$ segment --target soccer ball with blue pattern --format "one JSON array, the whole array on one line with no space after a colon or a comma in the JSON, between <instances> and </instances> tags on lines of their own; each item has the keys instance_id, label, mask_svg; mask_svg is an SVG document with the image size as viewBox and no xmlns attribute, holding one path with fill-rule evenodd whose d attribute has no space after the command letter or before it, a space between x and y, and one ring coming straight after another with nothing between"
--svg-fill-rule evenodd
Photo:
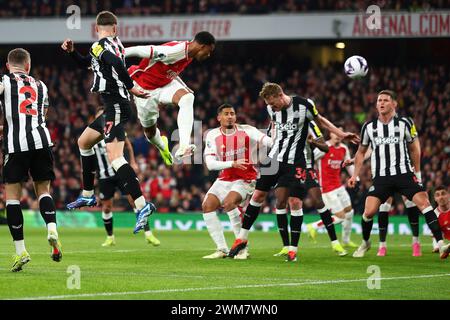
<instances>
[{"instance_id":1,"label":"soccer ball with blue pattern","mask_svg":"<svg viewBox=\"0 0 450 320\"><path fill-rule=\"evenodd\" d=\"M344 64L344 68L346 75L353 79L361 78L365 76L367 74L368 70L368 65L366 59L360 56L356 55L350 57L346 60Z\"/></svg>"}]
</instances>

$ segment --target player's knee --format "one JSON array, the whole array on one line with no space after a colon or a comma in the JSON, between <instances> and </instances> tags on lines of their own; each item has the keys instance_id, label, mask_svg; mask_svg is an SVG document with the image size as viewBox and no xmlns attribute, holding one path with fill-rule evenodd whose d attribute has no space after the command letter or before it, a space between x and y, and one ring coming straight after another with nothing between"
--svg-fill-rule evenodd
<instances>
[{"instance_id":1,"label":"player's knee","mask_svg":"<svg viewBox=\"0 0 450 320\"><path fill-rule=\"evenodd\" d=\"M102 207L102 212L106 214L107 214L111 213L112 209L112 205L110 204L103 204Z\"/></svg>"},{"instance_id":2,"label":"player's knee","mask_svg":"<svg viewBox=\"0 0 450 320\"><path fill-rule=\"evenodd\" d=\"M290 197L288 201L290 209L293 210L297 210L301 208L302 206L302 201L298 198L294 197Z\"/></svg>"},{"instance_id":3,"label":"player's knee","mask_svg":"<svg viewBox=\"0 0 450 320\"><path fill-rule=\"evenodd\" d=\"M236 208L238 204L234 201L229 199L225 199L223 204L223 208L225 212L228 212L235 209Z\"/></svg>"},{"instance_id":4,"label":"player's knee","mask_svg":"<svg viewBox=\"0 0 450 320\"><path fill-rule=\"evenodd\" d=\"M251 200L256 203L263 203L265 199L265 193L260 193L262 192L255 191L255 192L252 196Z\"/></svg>"},{"instance_id":5,"label":"player's knee","mask_svg":"<svg viewBox=\"0 0 450 320\"><path fill-rule=\"evenodd\" d=\"M204 201L202 204L202 211L205 213L212 212L217 210L216 206L210 201Z\"/></svg>"},{"instance_id":6,"label":"player's knee","mask_svg":"<svg viewBox=\"0 0 450 320\"><path fill-rule=\"evenodd\" d=\"M276 201L276 208L281 209L283 209L287 208L288 201L283 199L281 199Z\"/></svg>"},{"instance_id":7,"label":"player's knee","mask_svg":"<svg viewBox=\"0 0 450 320\"><path fill-rule=\"evenodd\" d=\"M188 92L181 96L178 102L178 106L181 108L189 106L193 106L195 98L194 94L190 92Z\"/></svg>"}]
</instances>

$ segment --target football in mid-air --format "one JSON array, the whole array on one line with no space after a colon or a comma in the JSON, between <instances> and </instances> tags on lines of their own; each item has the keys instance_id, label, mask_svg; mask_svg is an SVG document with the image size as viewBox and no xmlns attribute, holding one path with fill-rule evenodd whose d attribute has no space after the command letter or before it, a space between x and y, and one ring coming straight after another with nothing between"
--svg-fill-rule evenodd
<instances>
[{"instance_id":1,"label":"football in mid-air","mask_svg":"<svg viewBox=\"0 0 450 320\"><path fill-rule=\"evenodd\" d=\"M366 59L360 56L356 55L350 57L346 60L344 64L344 68L346 75L353 79L364 77L367 74L368 70L368 65Z\"/></svg>"}]
</instances>

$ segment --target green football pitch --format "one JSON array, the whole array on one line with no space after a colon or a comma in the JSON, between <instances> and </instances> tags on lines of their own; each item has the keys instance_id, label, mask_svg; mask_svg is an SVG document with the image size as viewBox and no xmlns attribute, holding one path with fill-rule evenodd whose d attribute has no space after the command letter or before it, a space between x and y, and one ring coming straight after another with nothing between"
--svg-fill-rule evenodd
<instances>
[{"instance_id":1,"label":"green football pitch","mask_svg":"<svg viewBox=\"0 0 450 320\"><path fill-rule=\"evenodd\" d=\"M298 262L286 263L283 258L272 256L282 247L277 233L254 232L250 234L250 249L251 257L247 260L222 259L218 260L206 260L201 257L212 252L214 247L207 233L196 231L161 231L156 234L161 241L161 246L154 247L144 242L143 234L133 235L131 229L119 229L115 230L117 246L108 248L100 247L106 235L102 229L59 229L63 249L63 259L59 264L50 259L45 229L25 229L26 245L32 259L19 274L10 272L14 247L7 227L3 225L0 229L0 299L202 299L206 300L235 299L257 300L276 299L450 299L450 259L440 260L437 254L431 253L430 237L422 237L423 257L411 257L410 236L388 236L388 257L376 257L376 249L372 248L365 258L339 257L332 252L326 235L320 233L317 245L310 242L306 235L302 233ZM226 232L228 243L232 244L232 233ZM374 247L377 247L376 235L373 235ZM355 235L354 240L359 242L360 236Z\"/></svg>"}]
</instances>

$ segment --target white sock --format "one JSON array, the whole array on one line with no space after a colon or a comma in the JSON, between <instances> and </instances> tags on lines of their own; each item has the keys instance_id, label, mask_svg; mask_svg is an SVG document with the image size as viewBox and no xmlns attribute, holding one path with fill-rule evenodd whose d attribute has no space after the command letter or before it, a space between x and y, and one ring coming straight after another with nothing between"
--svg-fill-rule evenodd
<instances>
[{"instance_id":1,"label":"white sock","mask_svg":"<svg viewBox=\"0 0 450 320\"><path fill-rule=\"evenodd\" d=\"M14 241L15 249L16 249L16 253L17 255L21 255L24 251L26 251L25 247L24 240L17 240L19 241Z\"/></svg>"},{"instance_id":2,"label":"white sock","mask_svg":"<svg viewBox=\"0 0 450 320\"><path fill-rule=\"evenodd\" d=\"M437 248L438 246L438 245L436 240L433 236L432 241L433 248Z\"/></svg>"},{"instance_id":3,"label":"white sock","mask_svg":"<svg viewBox=\"0 0 450 320\"><path fill-rule=\"evenodd\" d=\"M192 129L194 120L194 112L193 108L194 100L194 96L191 92L181 97L178 104L179 108L177 121L179 132L180 147L181 146L190 144L191 136Z\"/></svg>"},{"instance_id":4,"label":"white sock","mask_svg":"<svg viewBox=\"0 0 450 320\"><path fill-rule=\"evenodd\" d=\"M242 228L240 229L242 230L240 230L238 238L242 240L248 240L248 238L249 230Z\"/></svg>"},{"instance_id":5,"label":"white sock","mask_svg":"<svg viewBox=\"0 0 450 320\"><path fill-rule=\"evenodd\" d=\"M150 229L149 231L145 231L144 234L147 238L147 236L152 236L152 232Z\"/></svg>"},{"instance_id":6,"label":"white sock","mask_svg":"<svg viewBox=\"0 0 450 320\"><path fill-rule=\"evenodd\" d=\"M141 196L135 200L134 201L134 202L136 209L140 210L146 205L146 201L144 197L145 196Z\"/></svg>"},{"instance_id":7,"label":"white sock","mask_svg":"<svg viewBox=\"0 0 450 320\"><path fill-rule=\"evenodd\" d=\"M298 250L298 247L293 246L289 246L289 251L294 251L296 254Z\"/></svg>"},{"instance_id":8,"label":"white sock","mask_svg":"<svg viewBox=\"0 0 450 320\"><path fill-rule=\"evenodd\" d=\"M53 223L48 223L47 226L48 233L52 232L56 234L58 236L57 230L56 227L56 223L51 222Z\"/></svg>"},{"instance_id":9,"label":"white sock","mask_svg":"<svg viewBox=\"0 0 450 320\"><path fill-rule=\"evenodd\" d=\"M443 240L439 240L437 243L437 245L440 249L443 245L444 247L444 241Z\"/></svg>"},{"instance_id":10,"label":"white sock","mask_svg":"<svg viewBox=\"0 0 450 320\"><path fill-rule=\"evenodd\" d=\"M218 250L223 250L228 251L228 247L224 236L223 229L222 225L215 211L212 212L206 213L203 214L203 218L206 224L208 232L215 243L217 247Z\"/></svg>"},{"instance_id":11,"label":"white sock","mask_svg":"<svg viewBox=\"0 0 450 320\"><path fill-rule=\"evenodd\" d=\"M240 235L239 234L241 228L242 222L241 224L240 212L238 208L236 208L228 212L227 213L227 214L230 220L232 227L232 229L236 238Z\"/></svg>"},{"instance_id":12,"label":"white sock","mask_svg":"<svg viewBox=\"0 0 450 320\"><path fill-rule=\"evenodd\" d=\"M85 197L92 197L93 194L94 196L94 191L92 190L82 190L82 196Z\"/></svg>"},{"instance_id":13,"label":"white sock","mask_svg":"<svg viewBox=\"0 0 450 320\"><path fill-rule=\"evenodd\" d=\"M414 237L413 235L412 239L412 243L414 243L412 244L419 243L419 237Z\"/></svg>"},{"instance_id":14,"label":"white sock","mask_svg":"<svg viewBox=\"0 0 450 320\"><path fill-rule=\"evenodd\" d=\"M386 247L386 242L379 242L379 248L383 248L382 247L386 248L387 246Z\"/></svg>"},{"instance_id":15,"label":"white sock","mask_svg":"<svg viewBox=\"0 0 450 320\"><path fill-rule=\"evenodd\" d=\"M342 223L342 238L344 243L349 243L350 241L350 236L352 229L353 216L354 212L353 210L352 210L345 214L345 218Z\"/></svg>"},{"instance_id":16,"label":"white sock","mask_svg":"<svg viewBox=\"0 0 450 320\"><path fill-rule=\"evenodd\" d=\"M154 145L159 149L164 149L165 147L164 143L161 137L160 131L157 127L156 130L155 134L152 138L148 138L144 130L144 134L147 140Z\"/></svg>"},{"instance_id":17,"label":"white sock","mask_svg":"<svg viewBox=\"0 0 450 320\"><path fill-rule=\"evenodd\" d=\"M335 241L331 241L331 243L332 245L339 244L339 240L333 240Z\"/></svg>"}]
</instances>

